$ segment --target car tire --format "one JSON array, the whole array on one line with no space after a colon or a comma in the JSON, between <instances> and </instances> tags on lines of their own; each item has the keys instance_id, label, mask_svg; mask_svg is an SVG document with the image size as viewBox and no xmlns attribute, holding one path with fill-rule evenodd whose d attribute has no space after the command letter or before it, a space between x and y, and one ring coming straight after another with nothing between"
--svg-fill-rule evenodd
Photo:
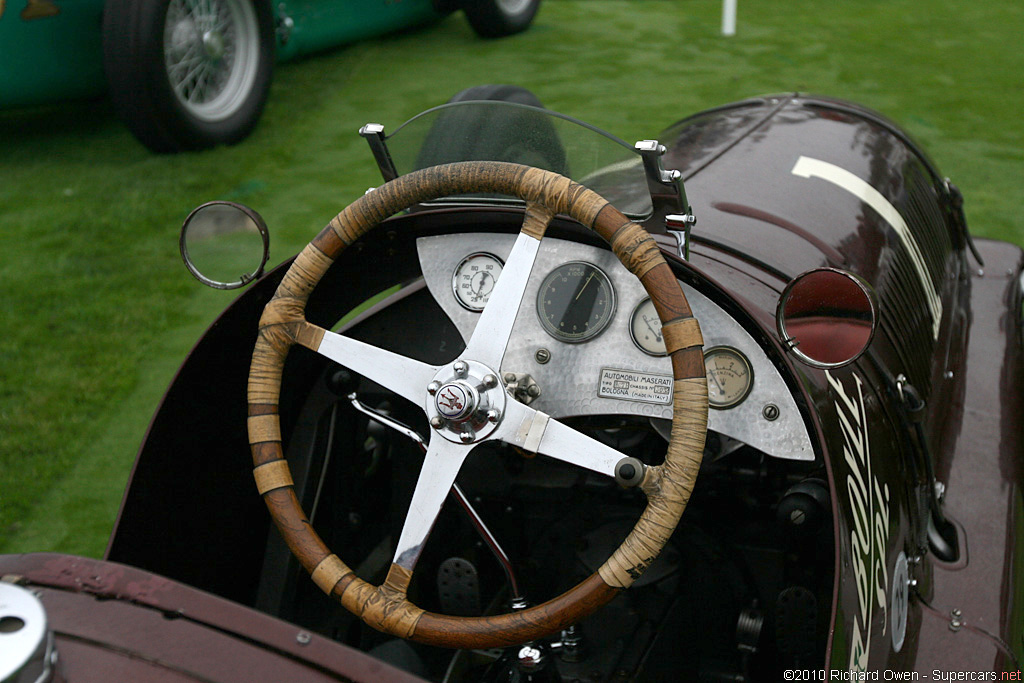
<instances>
[{"instance_id":1,"label":"car tire","mask_svg":"<svg viewBox=\"0 0 1024 683\"><path fill-rule=\"evenodd\" d=\"M271 82L275 43L272 8L267 0L212 0L205 4L218 14L212 19L184 0L107 0L103 16L104 65L112 101L119 116L144 145L158 153L201 149L240 142L252 131L262 113ZM219 20L201 35L196 25Z\"/></svg>"},{"instance_id":2,"label":"car tire","mask_svg":"<svg viewBox=\"0 0 1024 683\"><path fill-rule=\"evenodd\" d=\"M523 31L530 26L539 8L540 0L464 0L462 7L469 22L476 33L482 37L493 38L510 35Z\"/></svg>"}]
</instances>

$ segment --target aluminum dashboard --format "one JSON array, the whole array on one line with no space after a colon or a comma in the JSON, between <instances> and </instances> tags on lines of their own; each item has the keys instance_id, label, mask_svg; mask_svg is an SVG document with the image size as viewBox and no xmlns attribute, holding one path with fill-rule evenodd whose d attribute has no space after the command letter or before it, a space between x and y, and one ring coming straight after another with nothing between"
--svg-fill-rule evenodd
<instances>
[{"instance_id":1,"label":"aluminum dashboard","mask_svg":"<svg viewBox=\"0 0 1024 683\"><path fill-rule=\"evenodd\" d=\"M633 341L629 332L631 311L648 296L639 281L625 269L611 251L555 238L544 238L515 322L511 340L501 366L501 373L529 373L542 392L530 405L556 418L603 414L672 419L672 405L662 392L643 391L672 378L669 358L644 354ZM709 429L749 445L773 457L803 461L814 460L810 439L793 397L781 375L752 336L717 304L685 283L682 288L701 327L707 349L723 345L739 350L749 359L754 383L745 399L729 409L709 411ZM616 307L604 332L583 343L565 343L545 332L537 312L536 301L543 277L565 263L581 260L599 267L609 278L615 291ZM459 305L452 288L453 273L467 255L483 251L506 261L516 236L484 232L423 237L417 240L418 256L427 288L466 341L470 337L480 315ZM609 398L607 388L616 377L639 388L627 398ZM545 362L538 361L539 350L545 350L550 358Z\"/></svg>"}]
</instances>

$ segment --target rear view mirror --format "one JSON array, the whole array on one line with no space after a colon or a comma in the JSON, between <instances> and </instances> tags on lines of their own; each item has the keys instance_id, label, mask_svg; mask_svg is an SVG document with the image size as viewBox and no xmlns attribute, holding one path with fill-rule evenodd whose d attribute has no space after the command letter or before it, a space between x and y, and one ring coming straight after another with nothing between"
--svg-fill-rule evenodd
<instances>
[{"instance_id":1,"label":"rear view mirror","mask_svg":"<svg viewBox=\"0 0 1024 683\"><path fill-rule=\"evenodd\" d=\"M216 201L201 205L191 212L183 224L179 244L182 257L190 273L203 284L218 289L235 289L246 285L261 276L269 256L269 231L262 217L249 207L232 202Z\"/></svg>"},{"instance_id":2,"label":"rear view mirror","mask_svg":"<svg viewBox=\"0 0 1024 683\"><path fill-rule=\"evenodd\" d=\"M821 268L803 273L790 282L783 292L777 308L776 319L779 335L792 353L803 362L818 368L835 368L854 362L867 348L877 327L877 308L873 291L866 282L854 274L834 268Z\"/></svg>"}]
</instances>

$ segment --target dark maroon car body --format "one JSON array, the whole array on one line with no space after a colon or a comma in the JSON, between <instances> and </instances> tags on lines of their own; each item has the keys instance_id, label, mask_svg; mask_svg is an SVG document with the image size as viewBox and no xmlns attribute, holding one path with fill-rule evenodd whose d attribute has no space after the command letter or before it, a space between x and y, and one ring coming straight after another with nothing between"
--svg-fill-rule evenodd
<instances>
[{"instance_id":1,"label":"dark maroon car body","mask_svg":"<svg viewBox=\"0 0 1024 683\"><path fill-rule=\"evenodd\" d=\"M615 602L583 624L590 645L582 664L559 662L564 680L826 680L859 680L890 672L988 672L1018 672L1024 655L1024 345L1021 316L1024 256L1016 245L970 238L959 193L900 129L877 114L843 101L782 95L742 102L687 118L662 132L663 167L679 170L696 222L687 261L664 230L667 207L658 203L644 225L658 237L679 280L719 305L757 342L789 391L814 452L802 461L778 461L742 444L728 452L711 437L693 501L676 532L673 566L663 579ZM439 681L450 664L447 652L393 645L329 605L284 550L252 485L246 433L246 379L259 316L283 274L281 267L259 280L214 323L185 362L158 410L142 445L104 561L52 555L0 556L0 575L36 591L47 613L59 655L56 681L213 681L416 680L405 668ZM443 233L515 233L522 209L473 205L425 208L388 220L358 248L345 251L309 302L308 318L332 323L374 294L421 277L416 238ZM878 314L871 345L855 362L832 368L813 367L796 358L778 332L776 314L783 291L800 273L824 267L855 273L874 291ZM384 439L357 416L335 412L329 363L313 354L295 353L286 366L281 422L301 498L312 496L319 460L302 454L328 449L325 424L352 435L341 450ZM537 586L553 575L575 573L585 552L558 535L517 531L522 526L561 527L543 516L550 501L512 479L507 487L476 485L477 499ZM428 361L445 362L460 338L422 289L390 300L350 331L365 340L389 339L397 351ZM371 532L387 536L390 500L363 500L339 484L325 526L354 527L334 537L340 546ZM594 245L595 238L567 220L556 219L549 236ZM819 516L810 535L793 531L781 511ZM400 488L401 445L388 442L385 451L395 464L385 486ZM466 667L465 680L499 676L500 670ZM480 559L480 586L502 583ZM396 320L412 320L405 335L393 328ZM356 564L373 546L353 551Z\"/></svg>"}]
</instances>

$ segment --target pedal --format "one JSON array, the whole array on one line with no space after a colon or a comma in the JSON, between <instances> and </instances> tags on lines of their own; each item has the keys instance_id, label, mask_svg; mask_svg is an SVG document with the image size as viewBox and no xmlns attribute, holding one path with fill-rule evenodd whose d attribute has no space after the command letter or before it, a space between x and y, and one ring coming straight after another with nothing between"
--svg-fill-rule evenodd
<instances>
[{"instance_id":1,"label":"pedal","mask_svg":"<svg viewBox=\"0 0 1024 683\"><path fill-rule=\"evenodd\" d=\"M437 578L439 600L444 613L456 616L477 616L481 614L479 581L477 569L473 564L464 558L452 557L442 562L439 568Z\"/></svg>"}]
</instances>

